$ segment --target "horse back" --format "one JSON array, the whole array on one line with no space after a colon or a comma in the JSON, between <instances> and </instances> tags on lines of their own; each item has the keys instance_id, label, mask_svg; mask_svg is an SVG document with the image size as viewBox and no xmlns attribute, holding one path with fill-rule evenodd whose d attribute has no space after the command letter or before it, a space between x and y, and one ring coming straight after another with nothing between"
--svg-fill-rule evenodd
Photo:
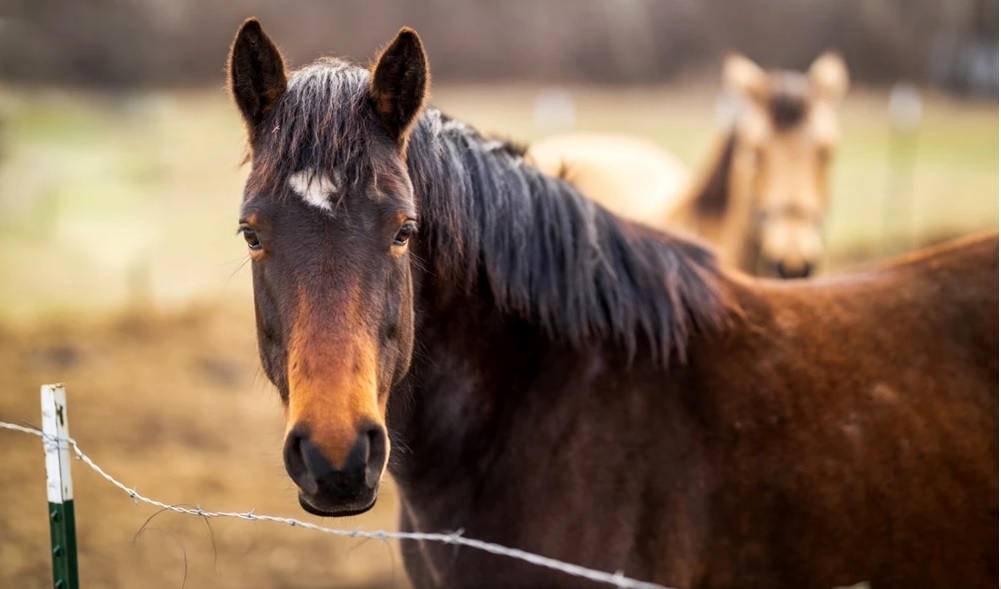
<instances>
[{"instance_id":1,"label":"horse back","mask_svg":"<svg viewBox=\"0 0 1001 589\"><path fill-rule=\"evenodd\" d=\"M936 365L935 358L948 362L967 358L976 371L993 376L996 390L998 367L998 266L999 262L998 233L994 232L956 240L859 271L822 280L787 283L760 282L753 286L755 302L748 306L779 322L778 328L794 323L800 325L799 336L833 344L837 337L843 341L862 338L872 342L866 348L878 346L883 350L872 362L905 361L923 357L931 363L925 367L930 374L938 374L947 367ZM843 350L845 356L857 356L851 350Z\"/></svg>"},{"instance_id":2,"label":"horse back","mask_svg":"<svg viewBox=\"0 0 1001 589\"><path fill-rule=\"evenodd\" d=\"M684 388L698 398L712 490L708 510L707 586L836 586L868 581L874 586L993 586L993 569L997 565L998 459L998 238L997 232L953 243L859 273L826 280L781 282L735 278L734 288L744 312L728 330L696 341Z\"/></svg>"},{"instance_id":3,"label":"horse back","mask_svg":"<svg viewBox=\"0 0 1001 589\"><path fill-rule=\"evenodd\" d=\"M893 305L913 307L908 314L911 320L925 324L929 333L933 329L939 337L931 337L939 352L949 356L971 355L975 367L982 367L984 375L993 377L993 389L996 397L998 372L999 246L998 232L994 231L948 242L939 246L920 251L875 269L872 273L881 284L882 295ZM909 330L902 326L896 330L906 334Z\"/></svg>"}]
</instances>

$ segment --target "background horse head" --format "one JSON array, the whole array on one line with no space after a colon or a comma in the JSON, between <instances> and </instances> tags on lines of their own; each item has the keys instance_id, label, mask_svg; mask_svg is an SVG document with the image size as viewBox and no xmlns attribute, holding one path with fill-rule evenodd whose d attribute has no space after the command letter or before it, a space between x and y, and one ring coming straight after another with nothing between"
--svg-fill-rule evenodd
<instances>
[{"instance_id":1,"label":"background horse head","mask_svg":"<svg viewBox=\"0 0 1001 589\"><path fill-rule=\"evenodd\" d=\"M530 145L526 158L545 173L565 179L590 198L625 217L663 229L689 228L716 247L724 264L757 275L788 278L809 276L824 255L823 222L828 200L828 167L838 140L837 107L848 88L848 72L840 57L829 52L816 59L806 73L787 71L766 72L746 57L734 54L726 58L722 80L731 106L726 132L704 172L692 182L676 157L651 141L614 135L571 133L545 138Z\"/></svg>"},{"instance_id":2,"label":"background horse head","mask_svg":"<svg viewBox=\"0 0 1001 589\"><path fill-rule=\"evenodd\" d=\"M723 80L726 90L736 96L740 106L716 166L726 167L718 172L729 177L715 199L707 198L695 206L725 219L721 225L722 239L736 249L736 264L750 273L783 277L804 277L809 275L823 257L823 220L828 200L828 167L838 140L838 123L835 109L849 87L847 70L839 55L827 53L816 59L805 74L791 71L766 72L745 56L729 55L724 64Z\"/></svg>"}]
</instances>

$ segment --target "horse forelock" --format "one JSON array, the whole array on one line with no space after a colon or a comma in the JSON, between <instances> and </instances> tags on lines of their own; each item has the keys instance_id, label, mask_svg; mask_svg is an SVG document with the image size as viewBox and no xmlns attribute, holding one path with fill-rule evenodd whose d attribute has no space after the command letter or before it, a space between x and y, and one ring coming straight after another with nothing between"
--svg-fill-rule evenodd
<instances>
[{"instance_id":1,"label":"horse forelock","mask_svg":"<svg viewBox=\"0 0 1001 589\"><path fill-rule=\"evenodd\" d=\"M437 276L436 283L447 282L468 293L487 291L500 312L513 313L538 324L547 334L575 345L588 345L601 338L617 341L633 355L641 345L665 363L672 357L684 359L687 340L695 332L716 328L725 320L729 306L714 256L701 246L624 223L580 194L566 182L547 176L523 161L523 150L511 142L485 137L470 126L428 106L413 129L407 143L406 163L420 218L423 260ZM324 182L339 187L330 204L333 209L358 183L381 173L389 160L379 148L385 141L369 101L367 70L340 60L324 59L293 73L287 89L274 108L253 151L251 181L283 194L298 193L316 201L310 203L326 209L313 192L310 173L321 187Z\"/></svg>"},{"instance_id":2,"label":"horse forelock","mask_svg":"<svg viewBox=\"0 0 1001 589\"><path fill-rule=\"evenodd\" d=\"M278 199L294 195L303 196L302 190L294 190L296 184L309 189L336 178L339 190L331 193L330 207L336 208L340 199L373 175L380 160L372 157L374 131L378 128L378 123L368 103L368 71L341 59L324 58L291 73L287 88L262 126L264 130L255 144L251 146L252 173L249 180L254 188L267 190ZM306 192L307 201L313 196Z\"/></svg>"},{"instance_id":3,"label":"horse forelock","mask_svg":"<svg viewBox=\"0 0 1001 589\"><path fill-rule=\"evenodd\" d=\"M797 127L806 120L811 101L815 98L811 95L810 84L808 78L800 72L780 71L771 73L771 91L768 96L765 106L772 127L775 131L780 132Z\"/></svg>"},{"instance_id":4,"label":"horse forelock","mask_svg":"<svg viewBox=\"0 0 1001 589\"><path fill-rule=\"evenodd\" d=\"M785 92L778 92L769 97L768 104L768 110L773 127L778 131L782 131L796 127L804 121L806 117L808 106L806 96Z\"/></svg>"}]
</instances>

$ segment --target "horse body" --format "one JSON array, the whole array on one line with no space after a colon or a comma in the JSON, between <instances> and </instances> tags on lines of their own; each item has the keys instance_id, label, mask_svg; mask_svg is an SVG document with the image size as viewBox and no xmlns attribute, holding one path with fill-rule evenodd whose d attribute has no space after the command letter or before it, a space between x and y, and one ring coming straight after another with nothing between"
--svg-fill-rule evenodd
<instances>
[{"instance_id":1,"label":"horse body","mask_svg":"<svg viewBox=\"0 0 1001 589\"><path fill-rule=\"evenodd\" d=\"M261 364L286 405L285 463L306 510L319 515L350 515L370 509L386 468L398 483L403 530L434 532L462 529L466 535L595 568L678 587L828 587L868 580L875 586L993 586L997 556L997 381L998 235L987 236L853 276L813 283L786 284L748 279L719 270L712 253L697 244L617 219L564 182L525 164L522 153L424 105L427 69L423 47L413 31L401 31L370 72L338 60L321 61L286 76L281 56L254 20L239 32L231 56L231 88L249 129L252 167L244 198L241 229L251 251ZM402 546L407 571L416 587L581 587L581 579L466 548L422 543Z\"/></svg>"},{"instance_id":2,"label":"horse body","mask_svg":"<svg viewBox=\"0 0 1001 589\"><path fill-rule=\"evenodd\" d=\"M829 587L867 580L874 587L985 586L996 561L997 472L997 387L997 235L958 248L850 278L794 287L734 281L724 286L735 293L741 310L726 330L692 338L689 363L665 369L641 354L632 362L616 347L598 346L582 351L540 341L530 328L483 316L426 318L426 362L415 363L409 395L398 418L391 404L389 424L407 451L394 475L400 486L403 530L463 529L470 535L676 587ZM431 544L402 546L408 570L419 587L580 587L580 581L476 553ZM862 324L878 326L888 321L911 326L915 344L902 351L898 334L859 329ZM455 309L477 308L477 301L456 301ZM446 414L456 415L446 429L441 424Z\"/></svg>"}]
</instances>

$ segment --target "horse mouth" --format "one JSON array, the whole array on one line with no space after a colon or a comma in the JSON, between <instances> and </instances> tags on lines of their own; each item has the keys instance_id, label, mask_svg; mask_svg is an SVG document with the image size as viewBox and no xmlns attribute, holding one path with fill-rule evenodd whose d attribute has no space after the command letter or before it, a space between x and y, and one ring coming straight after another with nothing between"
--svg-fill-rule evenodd
<instances>
[{"instance_id":1,"label":"horse mouth","mask_svg":"<svg viewBox=\"0 0 1001 589\"><path fill-rule=\"evenodd\" d=\"M298 496L299 503L301 508L310 514L322 517L346 517L363 514L368 511L375 505L377 498L377 493L373 492L371 496L367 501L363 500L342 505L334 505L319 501L315 499L311 500L304 494L301 491ZM322 506L315 505L314 502L321 503Z\"/></svg>"}]
</instances>

